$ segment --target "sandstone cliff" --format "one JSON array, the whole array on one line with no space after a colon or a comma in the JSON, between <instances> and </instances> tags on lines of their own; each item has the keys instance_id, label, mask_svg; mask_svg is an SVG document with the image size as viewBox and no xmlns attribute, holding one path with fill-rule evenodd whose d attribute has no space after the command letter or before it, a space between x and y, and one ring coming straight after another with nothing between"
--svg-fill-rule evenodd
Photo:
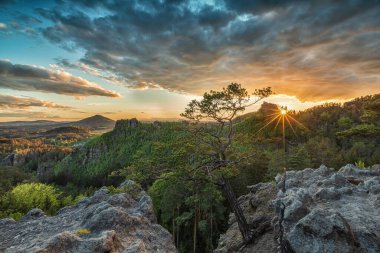
<instances>
[{"instance_id":1,"label":"sandstone cliff","mask_svg":"<svg viewBox=\"0 0 380 253\"><path fill-rule=\"evenodd\" d=\"M46 253L71 252L106 252L111 253L126 252L177 252L169 232L156 223L156 218L154 213L151 199L144 191L129 193L124 192L112 194L104 186L91 197L80 200L76 205L63 208L53 217L46 216L40 209L33 209L17 223L11 219L0 220L0 252L26 252L31 253L35 252ZM132 181L127 181L118 188L117 192L122 189L136 190L136 186Z\"/></svg>"},{"instance_id":2,"label":"sandstone cliff","mask_svg":"<svg viewBox=\"0 0 380 253\"><path fill-rule=\"evenodd\" d=\"M284 231L284 240L289 252L303 253L364 252L376 253L380 251L380 172L378 164L367 170L359 169L352 165L346 165L338 171L322 166L317 169L306 169L302 171L288 171L286 182L286 193L282 192L282 181L281 176L276 176L276 183L259 184L251 187L250 194L240 197L240 202L249 222L253 224L252 228L256 235L253 243L245 247L241 247L242 240L236 223L232 214L230 218L230 226L226 233L221 236L218 248L215 252L221 253L228 252L276 252L279 233L279 221L278 214L281 203L285 204L285 208L283 225Z\"/></svg>"}]
</instances>

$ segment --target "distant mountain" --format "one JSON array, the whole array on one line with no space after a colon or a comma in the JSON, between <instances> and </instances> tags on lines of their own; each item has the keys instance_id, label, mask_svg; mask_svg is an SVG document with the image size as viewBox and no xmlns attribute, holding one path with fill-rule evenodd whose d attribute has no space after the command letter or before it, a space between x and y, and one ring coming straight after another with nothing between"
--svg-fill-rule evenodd
<instances>
[{"instance_id":1,"label":"distant mountain","mask_svg":"<svg viewBox=\"0 0 380 253\"><path fill-rule=\"evenodd\" d=\"M50 125L59 125L67 122L60 122L45 120L38 120L34 121L14 121L4 122L0 122L0 127L21 127L36 126L45 125L43 126Z\"/></svg>"},{"instance_id":2,"label":"distant mountain","mask_svg":"<svg viewBox=\"0 0 380 253\"><path fill-rule=\"evenodd\" d=\"M67 125L76 126L87 128L93 130L100 130L111 129L114 127L115 123L115 121L101 115L95 115L91 117L90 117L74 122L67 123Z\"/></svg>"},{"instance_id":3,"label":"distant mountain","mask_svg":"<svg viewBox=\"0 0 380 253\"><path fill-rule=\"evenodd\" d=\"M87 129L90 131L108 131L113 129L115 125L115 121L106 117L99 115L95 115L78 121L68 122L61 122L45 120L27 121L18 121L0 122L0 136L8 138L17 138L41 134L47 134L46 131L52 130L56 128L65 127L57 131L70 131L69 127L78 127ZM71 129L75 132L77 130Z\"/></svg>"}]
</instances>

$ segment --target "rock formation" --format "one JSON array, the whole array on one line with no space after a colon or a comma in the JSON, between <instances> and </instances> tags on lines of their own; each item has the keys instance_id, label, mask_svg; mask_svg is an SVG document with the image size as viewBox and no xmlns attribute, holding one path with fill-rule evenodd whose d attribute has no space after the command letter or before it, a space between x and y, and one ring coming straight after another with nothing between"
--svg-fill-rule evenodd
<instances>
[{"instance_id":1,"label":"rock formation","mask_svg":"<svg viewBox=\"0 0 380 253\"><path fill-rule=\"evenodd\" d=\"M380 169L377 164L370 169L359 169L352 165L346 165L338 171L322 166L317 169L306 169L302 171L288 171L286 179L286 193L282 192L282 181L280 175L276 177L276 185L272 183L260 184L250 187L251 191L248 195L243 196L239 199L247 218L253 225L252 229L257 235L252 244L241 248L241 238L237 225L232 215L230 219L230 226L226 233L220 237L218 249L214 252L276 252L277 242L279 235L279 220L277 216L281 202L285 204L285 208L283 225L284 231L284 243L289 252L303 253L334 252L367 252L371 253L380 252ZM258 224L265 225L266 219L271 219L271 225L257 232Z\"/></svg>"},{"instance_id":2,"label":"rock formation","mask_svg":"<svg viewBox=\"0 0 380 253\"><path fill-rule=\"evenodd\" d=\"M123 129L131 127L132 128L136 127L139 123L137 119L135 118L131 118L133 119L127 119L117 120L115 125L114 129L117 130Z\"/></svg>"},{"instance_id":3,"label":"rock formation","mask_svg":"<svg viewBox=\"0 0 380 253\"><path fill-rule=\"evenodd\" d=\"M48 217L39 209L33 209L18 222L11 219L0 220L0 252L10 253L15 252L41 253L76 252L84 253L89 252L121 252L125 253L140 252L144 253L153 252L177 252L173 242L171 234L157 223L150 197L143 191L136 191L137 187L132 181L127 181L120 186L116 192L127 189L133 192L129 193L124 192L112 194L104 187L99 190L91 197L80 200L76 205L63 208L54 216Z\"/></svg>"}]
</instances>

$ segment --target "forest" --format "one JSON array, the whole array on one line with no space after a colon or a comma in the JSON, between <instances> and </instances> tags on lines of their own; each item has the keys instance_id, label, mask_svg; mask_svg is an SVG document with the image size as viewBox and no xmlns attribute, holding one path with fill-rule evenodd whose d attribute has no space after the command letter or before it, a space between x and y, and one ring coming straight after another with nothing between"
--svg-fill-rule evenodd
<instances>
[{"instance_id":1,"label":"forest","mask_svg":"<svg viewBox=\"0 0 380 253\"><path fill-rule=\"evenodd\" d=\"M225 91L205 93L204 104L189 104L183 114L185 120L176 122L138 122L132 126L120 126L111 131L87 140L84 144L77 147L66 145L68 150L54 159L54 163L43 173L37 173L34 166L29 163L17 166L1 166L0 171L0 218L9 217L19 219L35 206L52 215L62 207L74 204L83 197L91 194L97 188L104 185L112 189L127 178L136 181L152 198L159 223L171 232L179 252L211 252L216 246L220 234L226 230L231 209L228 198L220 185L220 179L227 179L236 197L247 193L247 186L262 182L271 182L284 166L290 170L300 170L306 168L317 168L322 164L337 169L350 162L361 168L380 163L380 94L361 97L342 104L328 103L301 111L293 111L264 101L258 111L244 114L242 107L237 107L236 114L230 115L228 122L220 127L220 121L202 121L197 106L207 107L207 98L218 96ZM208 136L216 132L220 134L217 139L221 147L229 147L218 153L228 157L228 164L226 159L215 158L215 137L197 138L193 136ZM255 94L259 101L270 95L269 91L262 90ZM245 92L245 88L231 84L227 89L237 89L241 92ZM286 118L280 121L281 110L286 110ZM35 146L36 142L25 142L21 146ZM7 151L6 141L3 141L2 148L3 152ZM198 128L191 122L198 119ZM47 153L43 159L50 159ZM13 140L11 145L18 145ZM225 134L232 139L224 138Z\"/></svg>"}]
</instances>

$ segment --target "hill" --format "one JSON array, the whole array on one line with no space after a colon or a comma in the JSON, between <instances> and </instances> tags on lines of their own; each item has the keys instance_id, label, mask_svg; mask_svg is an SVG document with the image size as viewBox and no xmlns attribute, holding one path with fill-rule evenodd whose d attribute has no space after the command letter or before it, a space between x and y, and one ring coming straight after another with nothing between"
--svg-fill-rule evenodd
<instances>
[{"instance_id":1,"label":"hill","mask_svg":"<svg viewBox=\"0 0 380 253\"><path fill-rule=\"evenodd\" d=\"M64 127L60 127L54 128L44 132L43 134L45 135L49 135L66 134L72 134L70 133L77 134L88 134L89 132L89 130L85 128L81 127L73 126L62 126Z\"/></svg>"},{"instance_id":2,"label":"hill","mask_svg":"<svg viewBox=\"0 0 380 253\"><path fill-rule=\"evenodd\" d=\"M67 125L82 127L87 128L93 130L104 130L111 129L114 127L115 123L115 121L101 115L95 115L91 117L90 117L74 122L67 123L69 124Z\"/></svg>"},{"instance_id":3,"label":"hill","mask_svg":"<svg viewBox=\"0 0 380 253\"><path fill-rule=\"evenodd\" d=\"M0 136L8 138L32 138L39 137L39 135L56 128L67 127L78 127L87 129L91 131L101 131L103 132L111 130L115 126L115 121L100 115L94 115L94 116L82 119L78 121L68 122L60 122L44 120L28 121L22 121L0 122ZM58 131L69 131L69 128L63 128ZM72 129L73 131L77 130Z\"/></svg>"},{"instance_id":4,"label":"hill","mask_svg":"<svg viewBox=\"0 0 380 253\"><path fill-rule=\"evenodd\" d=\"M53 125L62 124L62 122L51 121L47 120L37 120L35 121L14 121L4 122L0 122L0 127L16 127L14 126L21 127L34 126L49 125Z\"/></svg>"}]
</instances>

